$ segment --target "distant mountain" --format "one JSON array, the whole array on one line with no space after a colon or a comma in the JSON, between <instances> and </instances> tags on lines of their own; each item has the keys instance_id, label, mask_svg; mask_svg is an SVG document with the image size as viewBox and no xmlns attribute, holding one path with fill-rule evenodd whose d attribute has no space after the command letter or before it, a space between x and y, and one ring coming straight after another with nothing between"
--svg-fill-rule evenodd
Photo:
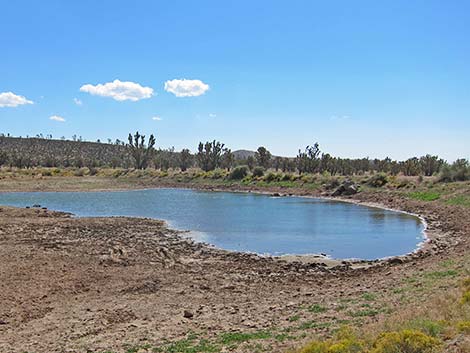
<instances>
[{"instance_id":1,"label":"distant mountain","mask_svg":"<svg viewBox=\"0 0 470 353\"><path fill-rule=\"evenodd\" d=\"M252 157L254 157L255 153L255 151L245 150L237 150L233 152L234 156L236 160L241 160L246 159L251 156Z\"/></svg>"}]
</instances>

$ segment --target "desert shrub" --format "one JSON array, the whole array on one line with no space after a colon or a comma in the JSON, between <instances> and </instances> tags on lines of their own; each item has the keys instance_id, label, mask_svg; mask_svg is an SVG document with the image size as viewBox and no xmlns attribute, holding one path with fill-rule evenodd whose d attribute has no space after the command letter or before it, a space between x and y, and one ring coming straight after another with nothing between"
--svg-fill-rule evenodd
<instances>
[{"instance_id":1,"label":"desert shrub","mask_svg":"<svg viewBox=\"0 0 470 353\"><path fill-rule=\"evenodd\" d=\"M466 304L470 303L470 289L466 289L468 290L465 290L462 296L462 304Z\"/></svg>"},{"instance_id":2,"label":"desert shrub","mask_svg":"<svg viewBox=\"0 0 470 353\"><path fill-rule=\"evenodd\" d=\"M293 175L289 174L284 174L281 179L281 181L290 181L294 180L293 177Z\"/></svg>"},{"instance_id":3,"label":"desert shrub","mask_svg":"<svg viewBox=\"0 0 470 353\"><path fill-rule=\"evenodd\" d=\"M389 332L381 334L374 343L374 347L371 351L371 353L430 353L436 352L440 345L440 341L417 330L404 330L396 332Z\"/></svg>"},{"instance_id":4,"label":"desert shrub","mask_svg":"<svg viewBox=\"0 0 470 353\"><path fill-rule=\"evenodd\" d=\"M211 176L209 176L213 179L220 179L225 177L226 176L226 172L224 170L220 169L216 169L211 172Z\"/></svg>"},{"instance_id":5,"label":"desert shrub","mask_svg":"<svg viewBox=\"0 0 470 353\"><path fill-rule=\"evenodd\" d=\"M410 321L406 326L406 328L420 331L424 333L433 337L437 337L440 334L445 330L445 322L439 321L435 321L427 319L422 318L418 318Z\"/></svg>"},{"instance_id":6,"label":"desert shrub","mask_svg":"<svg viewBox=\"0 0 470 353\"><path fill-rule=\"evenodd\" d=\"M462 321L457 323L457 330L462 333L466 334L470 334L470 321Z\"/></svg>"},{"instance_id":7,"label":"desert shrub","mask_svg":"<svg viewBox=\"0 0 470 353\"><path fill-rule=\"evenodd\" d=\"M438 181L442 182L465 181L470 180L470 165L468 160L462 159L458 159L451 165L442 166Z\"/></svg>"},{"instance_id":8,"label":"desert shrub","mask_svg":"<svg viewBox=\"0 0 470 353\"><path fill-rule=\"evenodd\" d=\"M367 185L368 185L372 187L381 187L385 186L388 182L389 181L387 175L384 173L378 173L374 175L367 180Z\"/></svg>"},{"instance_id":9,"label":"desert shrub","mask_svg":"<svg viewBox=\"0 0 470 353\"><path fill-rule=\"evenodd\" d=\"M302 182L307 183L314 183L316 179L314 175L309 174L305 174L300 177L302 178L300 178Z\"/></svg>"},{"instance_id":10,"label":"desert shrub","mask_svg":"<svg viewBox=\"0 0 470 353\"><path fill-rule=\"evenodd\" d=\"M52 176L52 171L48 169L44 169L46 170L43 170L41 174L44 176Z\"/></svg>"},{"instance_id":11,"label":"desert shrub","mask_svg":"<svg viewBox=\"0 0 470 353\"><path fill-rule=\"evenodd\" d=\"M339 187L340 186L340 182L338 178L333 178L329 180L325 183L325 188L329 190L335 189Z\"/></svg>"},{"instance_id":12,"label":"desert shrub","mask_svg":"<svg viewBox=\"0 0 470 353\"><path fill-rule=\"evenodd\" d=\"M282 176L280 174L276 174L271 172L272 173L268 173L264 178L265 181L268 182L280 181Z\"/></svg>"},{"instance_id":13,"label":"desert shrub","mask_svg":"<svg viewBox=\"0 0 470 353\"><path fill-rule=\"evenodd\" d=\"M263 167L258 167L260 166L256 167L255 167L252 172L253 177L263 177L264 173L264 171L265 171Z\"/></svg>"},{"instance_id":14,"label":"desert shrub","mask_svg":"<svg viewBox=\"0 0 470 353\"><path fill-rule=\"evenodd\" d=\"M366 345L365 341L358 339L352 332L349 328L343 326L337 333L335 338L330 340L320 341L314 341L309 344L299 351L299 353L366 353Z\"/></svg>"},{"instance_id":15,"label":"desert shrub","mask_svg":"<svg viewBox=\"0 0 470 353\"><path fill-rule=\"evenodd\" d=\"M248 166L244 165L240 166L238 166L233 169L229 175L229 179L236 180L240 180L244 178L248 175L248 170L249 170Z\"/></svg>"},{"instance_id":16,"label":"desert shrub","mask_svg":"<svg viewBox=\"0 0 470 353\"><path fill-rule=\"evenodd\" d=\"M85 170L82 168L77 169L74 173L74 176L81 177L85 175Z\"/></svg>"}]
</instances>

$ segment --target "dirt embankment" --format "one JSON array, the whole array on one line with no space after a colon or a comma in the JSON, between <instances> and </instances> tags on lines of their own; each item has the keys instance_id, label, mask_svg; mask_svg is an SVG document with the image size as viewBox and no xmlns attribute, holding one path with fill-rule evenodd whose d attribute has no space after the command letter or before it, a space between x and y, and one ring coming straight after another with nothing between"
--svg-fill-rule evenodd
<instances>
[{"instance_id":1,"label":"dirt embankment","mask_svg":"<svg viewBox=\"0 0 470 353\"><path fill-rule=\"evenodd\" d=\"M273 332L269 342L270 352L280 352L304 342L314 333L328 335L331 329L352 318L372 322L382 315L382 307L393 308L402 305L395 289L402 280L433 269L443 260L460 260L469 250L470 213L468 208L446 206L407 200L385 193L366 193L353 196L357 202L377 203L422 215L429 221L429 231L433 239L426 250L415 256L380 263L367 268L352 268L345 263L333 268L316 263L305 264L217 250L185 239L183 234L167 229L162 222L148 219L118 218L91 218L75 219L66 214L39 209L16 209L0 207L0 352L124 352L131 346L159 347L168 340L181 340L190 332L197 332L218 343L222 352L228 332ZM360 300L367 292L378 296L376 314L366 316ZM232 346L233 351L247 352L246 346ZM276 339L287 333L292 339ZM340 309L347 302L347 310Z\"/></svg>"}]
</instances>

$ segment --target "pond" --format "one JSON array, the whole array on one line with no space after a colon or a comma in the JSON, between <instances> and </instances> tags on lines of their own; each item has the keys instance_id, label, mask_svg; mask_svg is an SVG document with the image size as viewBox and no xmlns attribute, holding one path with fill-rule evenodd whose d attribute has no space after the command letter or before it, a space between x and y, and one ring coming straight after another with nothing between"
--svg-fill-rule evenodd
<instances>
[{"instance_id":1,"label":"pond","mask_svg":"<svg viewBox=\"0 0 470 353\"><path fill-rule=\"evenodd\" d=\"M323 253L337 259L374 259L405 254L414 251L424 239L424 226L419 218L403 213L348 203L315 198L291 197L275 197L251 193L207 192L182 189L152 189L148 190L99 192L54 192L0 193L0 204L22 207L39 204L50 209L70 212L79 217L92 216L127 216L146 217L166 220L170 227L183 230L190 230L189 235L198 241L202 241L223 249L273 255L296 254L318 254Z\"/></svg>"}]
</instances>

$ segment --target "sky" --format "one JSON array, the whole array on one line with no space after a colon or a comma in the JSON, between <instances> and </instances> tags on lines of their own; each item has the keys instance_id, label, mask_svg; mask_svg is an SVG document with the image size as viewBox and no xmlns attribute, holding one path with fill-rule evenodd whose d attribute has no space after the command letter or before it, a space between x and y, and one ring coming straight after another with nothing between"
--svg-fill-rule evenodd
<instances>
[{"instance_id":1,"label":"sky","mask_svg":"<svg viewBox=\"0 0 470 353\"><path fill-rule=\"evenodd\" d=\"M401 0L389 1L274 1L214 1L122 1L118 0L44 1L0 0L0 132L19 136L52 134L54 138L80 136L88 140L126 139L130 131L156 135L158 147L195 150L199 141L219 140L233 150L266 147L275 155L295 156L299 148L318 142L322 151L336 156L404 159L429 153L451 160L470 157L470 1Z\"/></svg>"}]
</instances>

